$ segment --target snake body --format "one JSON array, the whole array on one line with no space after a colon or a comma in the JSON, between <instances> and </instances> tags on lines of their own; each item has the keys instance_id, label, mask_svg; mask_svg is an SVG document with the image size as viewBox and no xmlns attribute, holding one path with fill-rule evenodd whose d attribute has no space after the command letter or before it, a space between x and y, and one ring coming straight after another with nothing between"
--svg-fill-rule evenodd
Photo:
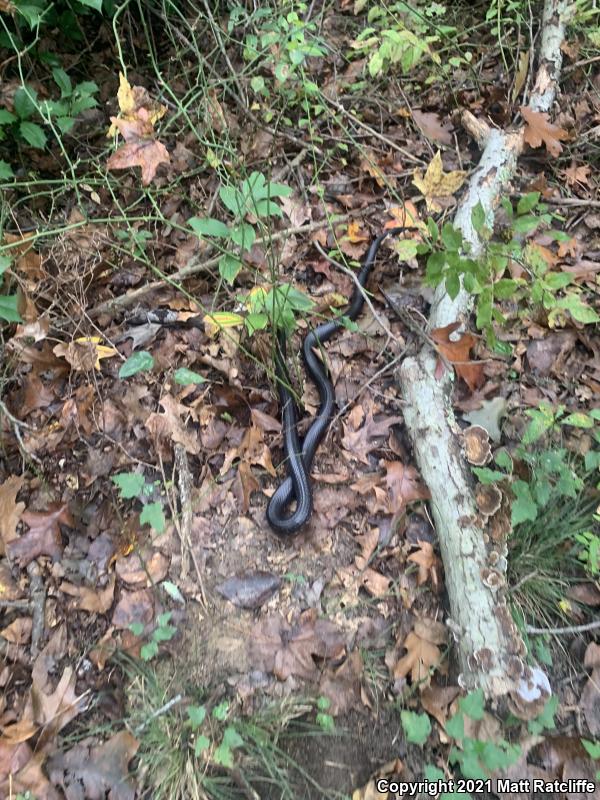
<instances>
[{"instance_id":1,"label":"snake body","mask_svg":"<svg viewBox=\"0 0 600 800\"><path fill-rule=\"evenodd\" d=\"M282 329L278 331L275 358L275 369L281 408L284 446L288 475L272 496L268 504L266 514L269 525L280 536L294 535L309 521L313 508L312 490L309 476L316 451L325 434L331 420L335 403L335 393L326 367L314 352L327 342L344 324L339 318L321 324L306 335L302 348L303 361L308 374L317 387L319 395L319 409L302 442L298 433L298 410L290 389L290 379L286 364L286 336ZM396 227L385 231L373 240L356 278L356 284L348 306L342 316L354 321L362 310L364 303L364 288L381 244L387 236L399 233L404 227ZM296 504L294 511L288 510L294 500Z\"/></svg>"}]
</instances>

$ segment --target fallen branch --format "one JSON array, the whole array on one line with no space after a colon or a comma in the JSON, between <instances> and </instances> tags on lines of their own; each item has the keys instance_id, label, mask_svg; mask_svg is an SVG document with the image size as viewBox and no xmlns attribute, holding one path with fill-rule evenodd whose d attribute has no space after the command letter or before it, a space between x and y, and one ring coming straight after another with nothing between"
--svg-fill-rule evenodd
<instances>
[{"instance_id":1,"label":"fallen branch","mask_svg":"<svg viewBox=\"0 0 600 800\"><path fill-rule=\"evenodd\" d=\"M475 496L475 481L464 456L462 435L452 409L453 373L446 369L442 378L435 376L438 357L431 347L425 345L416 357L406 359L398 371L405 420L421 473L431 493L431 507L439 538L451 611L449 626L455 634L461 670L460 683L467 687L482 687L488 697L497 698L508 694L518 703L529 702L525 685L534 683L538 696L547 692L548 681L540 670L530 670L524 660L525 646L513 622L505 600L506 542L493 542L493 553L490 547L485 518L479 513ZM484 151L455 216L454 224L470 247L469 257L478 258L485 248L471 222L473 209L480 203L485 212L487 228L493 229L495 209L516 171L518 159L524 145L524 130L504 131L493 129L466 110L462 123ZM574 3L567 0L545 0L538 71L528 107L536 111L550 111L555 98L562 61L561 47L566 21ZM429 322L429 330L468 320L473 297L461 288L455 299L451 299L442 285L435 292Z\"/></svg>"}]
</instances>

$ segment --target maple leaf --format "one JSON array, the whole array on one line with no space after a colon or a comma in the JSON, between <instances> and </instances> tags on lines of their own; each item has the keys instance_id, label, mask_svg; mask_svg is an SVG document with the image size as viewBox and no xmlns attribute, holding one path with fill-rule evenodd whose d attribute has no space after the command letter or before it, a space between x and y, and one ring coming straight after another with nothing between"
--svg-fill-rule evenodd
<instances>
[{"instance_id":1,"label":"maple leaf","mask_svg":"<svg viewBox=\"0 0 600 800\"><path fill-rule=\"evenodd\" d=\"M16 560L22 568L41 555L47 555L56 560L62 556L63 548L60 523L73 527L73 520L66 503L59 506L52 506L47 512L39 512L27 511L22 514L22 521L30 527L28 532L8 543L6 549L9 558Z\"/></svg>"},{"instance_id":2,"label":"maple leaf","mask_svg":"<svg viewBox=\"0 0 600 800\"><path fill-rule=\"evenodd\" d=\"M431 331L431 337L436 344L439 352L453 365L458 375L463 378L472 392L481 384L483 378L483 364L470 361L470 351L478 339L471 334L464 331L456 341L450 341L450 336L461 324L457 322Z\"/></svg>"},{"instance_id":3,"label":"maple leaf","mask_svg":"<svg viewBox=\"0 0 600 800\"><path fill-rule=\"evenodd\" d=\"M444 172L442 163L441 152L438 151L428 166L425 175L418 169L414 170L412 183L421 191L425 199L428 210L433 211L441 211L441 207L434 198L444 198L452 196L463 185L467 173L463 171Z\"/></svg>"},{"instance_id":4,"label":"maple leaf","mask_svg":"<svg viewBox=\"0 0 600 800\"><path fill-rule=\"evenodd\" d=\"M124 169L139 165L142 169L142 185L148 185L153 179L160 163L170 163L170 157L164 145L157 140L145 139L138 142L127 143L109 157L107 164L109 169Z\"/></svg>"},{"instance_id":5,"label":"maple leaf","mask_svg":"<svg viewBox=\"0 0 600 800\"><path fill-rule=\"evenodd\" d=\"M170 163L170 156L164 145L154 138L154 123L166 113L166 108L151 99L146 89L142 87L131 87L124 76L120 73L120 87L118 93L118 100L121 113L118 117L111 117L111 126L107 135L113 137L118 132L124 137L126 144L110 156L107 163L108 169L124 169L139 165L142 169L142 183L147 186L154 178L159 165L163 163Z\"/></svg>"},{"instance_id":6,"label":"maple leaf","mask_svg":"<svg viewBox=\"0 0 600 800\"><path fill-rule=\"evenodd\" d=\"M538 148L544 143L549 153L554 157L558 157L563 150L560 140L567 140L569 137L567 131L549 122L549 117L548 113L535 111L526 106L521 106L520 111L526 123L524 134L524 140L533 148Z\"/></svg>"}]
</instances>

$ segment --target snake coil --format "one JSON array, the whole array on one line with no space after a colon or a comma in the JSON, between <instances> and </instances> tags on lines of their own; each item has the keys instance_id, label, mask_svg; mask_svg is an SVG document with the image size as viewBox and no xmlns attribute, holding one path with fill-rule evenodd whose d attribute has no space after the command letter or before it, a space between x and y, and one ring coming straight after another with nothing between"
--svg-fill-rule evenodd
<instances>
[{"instance_id":1,"label":"snake coil","mask_svg":"<svg viewBox=\"0 0 600 800\"><path fill-rule=\"evenodd\" d=\"M268 524L279 536L288 536L297 532L309 521L313 508L312 490L309 476L316 451L330 423L335 403L335 393L326 367L314 352L334 335L344 325L338 318L321 324L306 335L302 348L303 359L307 372L317 387L319 395L319 408L312 424L301 443L298 431L298 410L290 389L290 379L286 364L286 337L283 329L278 331L275 358L275 369L282 416L284 448L288 475L269 500L266 513ZM364 306L364 288L381 244L386 237L400 233L404 227L395 227L380 234L372 242L357 277L357 281L348 307L344 313L345 317L355 321ZM295 499L296 505L294 511L287 511Z\"/></svg>"}]
</instances>

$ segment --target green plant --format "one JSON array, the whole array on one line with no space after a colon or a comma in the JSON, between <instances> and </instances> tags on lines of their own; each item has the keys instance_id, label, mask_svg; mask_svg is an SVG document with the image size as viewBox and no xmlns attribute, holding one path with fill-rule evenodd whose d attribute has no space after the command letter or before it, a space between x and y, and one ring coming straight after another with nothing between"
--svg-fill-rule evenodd
<instances>
[{"instance_id":1,"label":"green plant","mask_svg":"<svg viewBox=\"0 0 600 800\"><path fill-rule=\"evenodd\" d=\"M457 744L450 749L449 761L459 767L462 775L466 778L479 779L485 779L498 770L506 768L517 761L520 755L520 747L510 743L503 739L496 741L473 739L465 735L464 724L464 716L479 722L483 719L485 702L482 690L478 690L459 700L459 709L448 721L445 726L446 732Z\"/></svg>"},{"instance_id":2,"label":"green plant","mask_svg":"<svg viewBox=\"0 0 600 800\"><path fill-rule=\"evenodd\" d=\"M474 473L482 484L500 484L503 490L512 494L511 519L513 530L509 540L509 583L519 588L513 595L517 603L537 615L551 615L569 610L564 599L569 583L581 576L581 561L585 563L590 571L597 562L598 548L597 536L591 532L599 500L597 475L600 465L600 410L567 414L564 406L553 407L542 403L539 408L526 410L530 420L512 457L504 448L495 453L495 467L473 468ZM587 430L596 446L588 449L583 457L560 446L561 432L566 425Z\"/></svg>"},{"instance_id":3,"label":"green plant","mask_svg":"<svg viewBox=\"0 0 600 800\"><path fill-rule=\"evenodd\" d=\"M542 225L549 225L553 220L545 205L540 202L539 191L522 196L515 207L505 197L502 202L507 224L495 240L487 226L485 212L480 203L472 211L471 222L484 245L483 255L476 259L470 257L468 244L464 240L461 232L447 222L440 231L433 219L427 220L431 241L418 246L417 251L422 254L429 253L426 266L426 283L434 288L443 281L450 298L456 298L461 286L476 297L476 324L485 334L489 346L502 353L511 354L510 346L498 340L494 325L506 322L498 304L509 299L528 310L541 311L547 315L549 327L557 326L567 311L578 323L591 324L600 321L600 317L595 310L585 303L571 273L554 271L548 259L548 251L533 242L524 242L524 237L532 234ZM509 271L511 264L519 264L530 278L513 277ZM569 241L569 236L560 231L550 230L549 235L559 242Z\"/></svg>"},{"instance_id":4,"label":"green plant","mask_svg":"<svg viewBox=\"0 0 600 800\"><path fill-rule=\"evenodd\" d=\"M32 119L36 118L47 124L55 125L62 134L69 132L75 123L75 117L83 111L95 107L98 103L93 96L98 90L98 86L93 81L87 81L77 84L74 88L68 74L62 69L57 67L52 70L53 78L60 91L60 100L39 100L37 91L28 84L19 87L15 93L13 103L13 113L5 108L0 108L0 141L10 135L17 139L21 139L34 148L43 149L47 142L47 136L42 126Z\"/></svg>"},{"instance_id":5,"label":"green plant","mask_svg":"<svg viewBox=\"0 0 600 800\"><path fill-rule=\"evenodd\" d=\"M149 502L149 498L155 495L161 486L160 482L147 483L142 473L126 472L112 476L112 481L118 487L121 499L131 499L136 498L144 501L144 506L140 514L140 524L149 524L157 533L163 533L166 523L161 499Z\"/></svg>"},{"instance_id":6,"label":"green plant","mask_svg":"<svg viewBox=\"0 0 600 800\"><path fill-rule=\"evenodd\" d=\"M273 83L260 74L254 74L250 82L251 87L255 94L268 98L272 89L283 92L299 77L301 86L308 83L301 70L309 57L323 56L326 51L323 43L316 34L317 28L315 22L306 22L303 18L307 10L307 4L295 1L287 12L285 8L274 9L267 6L257 9L250 17L246 9L240 6L235 7L230 14L228 28L230 33L243 21L246 27L252 22L255 31L244 36L242 56L253 72L272 73L275 79ZM287 98L293 100L288 91ZM313 92L319 90L313 85Z\"/></svg>"},{"instance_id":7,"label":"green plant","mask_svg":"<svg viewBox=\"0 0 600 800\"><path fill-rule=\"evenodd\" d=\"M594 741L594 742L584 739L580 739L583 746L593 760L600 760L600 741ZM600 768L595 774L595 778L598 782L600 779Z\"/></svg>"},{"instance_id":8,"label":"green plant","mask_svg":"<svg viewBox=\"0 0 600 800\"><path fill-rule=\"evenodd\" d=\"M581 533L575 534L575 541L579 543L582 547L578 553L578 557L584 564L586 570L594 580L600 575L600 537L597 533L587 530ZM600 523L600 514L594 514L594 523Z\"/></svg>"},{"instance_id":9,"label":"green plant","mask_svg":"<svg viewBox=\"0 0 600 800\"><path fill-rule=\"evenodd\" d=\"M421 746L425 744L431 732L431 724L427 714L420 714L407 710L401 710L401 720L403 729L408 742Z\"/></svg>"},{"instance_id":10,"label":"green plant","mask_svg":"<svg viewBox=\"0 0 600 800\"><path fill-rule=\"evenodd\" d=\"M439 35L431 32L431 27L426 16L414 11L407 3L400 2L387 5L375 5L370 8L367 15L368 26L363 30L352 44L352 48L360 54L369 54L367 69L372 78L389 72L398 65L404 73L410 72L424 57L428 57L438 64L442 63L440 57L429 46L439 41ZM428 9L430 17L445 14L445 7L437 3L432 3ZM363 7L366 3L362 1L357 8ZM448 27L445 32L451 32Z\"/></svg>"},{"instance_id":11,"label":"green plant","mask_svg":"<svg viewBox=\"0 0 600 800\"><path fill-rule=\"evenodd\" d=\"M140 648L140 657L145 661L150 661L159 653L159 645L163 642L169 641L174 637L177 632L176 628L169 624L173 612L165 612L157 617L157 623L150 635L150 640ZM141 636L145 628L144 624L140 622L135 622L130 624L129 628L135 636Z\"/></svg>"},{"instance_id":12,"label":"green plant","mask_svg":"<svg viewBox=\"0 0 600 800\"><path fill-rule=\"evenodd\" d=\"M267 181L262 173L254 172L237 187L221 186L219 196L223 204L233 217L230 223L226 224L215 218L190 218L188 222L193 231L200 237L224 239L228 247L223 253L219 262L219 271L222 278L232 285L243 265L242 256L251 249L256 239L256 227L246 218L267 218L271 216L281 217L283 213L280 206L274 202L274 198L290 196L292 190L285 185Z\"/></svg>"},{"instance_id":13,"label":"green plant","mask_svg":"<svg viewBox=\"0 0 600 800\"><path fill-rule=\"evenodd\" d=\"M18 311L18 295L15 294L11 295L0 295L0 319L9 322L21 322L21 317ZM8 256L0 255L0 288L3 283L3 275L10 266L12 261Z\"/></svg>"},{"instance_id":14,"label":"green plant","mask_svg":"<svg viewBox=\"0 0 600 800\"><path fill-rule=\"evenodd\" d=\"M317 709L316 722L323 731L328 732L332 732L335 727L335 722L333 717L327 712L331 705L331 701L327 698L322 696L317 699Z\"/></svg>"},{"instance_id":15,"label":"green plant","mask_svg":"<svg viewBox=\"0 0 600 800\"><path fill-rule=\"evenodd\" d=\"M285 750L299 737L325 735L321 726L301 721L312 708L312 704L289 698L263 707L250 716L243 716L232 702L223 699L213 706L208 691L191 684L174 694L172 669L165 684L159 676L158 666L137 661L121 653L114 658L123 670L128 683L126 694L128 699L127 724L139 740L139 771L145 786L156 800L186 800L192 797L202 797L208 800L237 800L241 796L276 796L284 800L311 795L326 796L319 784L302 769ZM327 796L341 797L334 791Z\"/></svg>"}]
</instances>

